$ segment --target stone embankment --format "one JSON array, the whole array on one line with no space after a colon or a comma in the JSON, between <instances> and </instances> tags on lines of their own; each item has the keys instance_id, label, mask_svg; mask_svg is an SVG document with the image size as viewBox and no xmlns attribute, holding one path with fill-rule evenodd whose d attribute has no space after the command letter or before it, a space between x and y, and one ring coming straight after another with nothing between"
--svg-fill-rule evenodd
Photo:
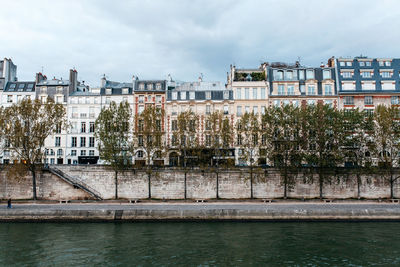
<instances>
[{"instance_id":1,"label":"stone embankment","mask_svg":"<svg viewBox=\"0 0 400 267\"><path fill-rule=\"evenodd\" d=\"M127 204L110 203L105 204L17 204L8 210L4 204L0 208L0 221L119 221L134 221L175 220L180 221L193 220L206 221L210 220L261 221L290 221L294 220L309 221L354 220L358 221L381 220L391 220L400 221L400 205L396 203L326 203L303 203L299 202L283 203L259 203L252 202L248 203L149 203Z\"/></svg>"}]
</instances>

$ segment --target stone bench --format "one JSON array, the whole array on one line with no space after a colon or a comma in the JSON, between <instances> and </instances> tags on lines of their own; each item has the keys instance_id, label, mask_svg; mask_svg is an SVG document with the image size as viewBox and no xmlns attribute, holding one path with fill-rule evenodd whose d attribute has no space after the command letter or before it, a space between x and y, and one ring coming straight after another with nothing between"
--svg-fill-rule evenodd
<instances>
[{"instance_id":1,"label":"stone bench","mask_svg":"<svg viewBox=\"0 0 400 267\"><path fill-rule=\"evenodd\" d=\"M391 202L394 203L400 203L400 199L391 199Z\"/></svg>"},{"instance_id":2,"label":"stone bench","mask_svg":"<svg viewBox=\"0 0 400 267\"><path fill-rule=\"evenodd\" d=\"M196 199L195 202L198 203L203 203L207 201L204 199Z\"/></svg>"},{"instance_id":3,"label":"stone bench","mask_svg":"<svg viewBox=\"0 0 400 267\"><path fill-rule=\"evenodd\" d=\"M334 199L323 199L324 203L330 203L334 202Z\"/></svg>"},{"instance_id":4,"label":"stone bench","mask_svg":"<svg viewBox=\"0 0 400 267\"><path fill-rule=\"evenodd\" d=\"M69 200L59 200L59 203L62 204L71 203L71 201Z\"/></svg>"},{"instance_id":5,"label":"stone bench","mask_svg":"<svg viewBox=\"0 0 400 267\"><path fill-rule=\"evenodd\" d=\"M262 199L263 203L271 203L274 201L271 199Z\"/></svg>"},{"instance_id":6,"label":"stone bench","mask_svg":"<svg viewBox=\"0 0 400 267\"><path fill-rule=\"evenodd\" d=\"M137 203L141 201L138 199L129 199L129 203Z\"/></svg>"}]
</instances>

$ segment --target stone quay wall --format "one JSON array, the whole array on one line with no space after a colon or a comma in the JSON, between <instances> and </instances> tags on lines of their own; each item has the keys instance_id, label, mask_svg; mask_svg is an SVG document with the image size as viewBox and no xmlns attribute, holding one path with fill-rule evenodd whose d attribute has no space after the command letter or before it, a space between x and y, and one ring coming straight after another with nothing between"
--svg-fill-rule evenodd
<instances>
[{"instance_id":1,"label":"stone quay wall","mask_svg":"<svg viewBox=\"0 0 400 267\"><path fill-rule=\"evenodd\" d=\"M57 165L56 167L71 176L77 178L97 191L103 199L113 199L115 192L114 172L108 166L94 165ZM185 173L182 169L168 168L157 170L153 170L150 176L150 187L151 197L155 199L184 199L185 191ZM70 200L91 199L90 195L82 190L74 187L51 173L45 171L37 173L37 193L39 198L51 200L70 199ZM251 197L250 171L246 168L235 168L229 171L220 170L218 177L218 193L220 199L246 199ZM216 199L217 185L216 173L194 169L186 172L186 196L190 199ZM118 173L118 194L121 199L144 199L149 197L149 183L148 174L143 170L131 170ZM284 188L280 172L275 169L256 170L253 174L253 198L265 199L283 198ZM323 198L348 199L358 197L357 182L355 174L344 173L342 174L330 175L330 179L325 182L323 188ZM32 179L30 175L17 179L8 175L6 171L0 171L0 199L32 199ZM390 183L380 174L361 175L360 197L367 199L390 198ZM294 178L296 183L288 189L287 198L310 199L319 197L319 189L318 176L314 174L299 174ZM400 198L400 179L394 183L394 198Z\"/></svg>"}]
</instances>

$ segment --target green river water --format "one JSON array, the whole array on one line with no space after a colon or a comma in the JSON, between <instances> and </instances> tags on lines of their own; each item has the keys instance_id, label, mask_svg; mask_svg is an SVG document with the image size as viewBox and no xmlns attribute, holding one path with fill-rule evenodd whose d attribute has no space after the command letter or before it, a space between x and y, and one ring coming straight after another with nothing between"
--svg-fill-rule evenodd
<instances>
[{"instance_id":1,"label":"green river water","mask_svg":"<svg viewBox=\"0 0 400 267\"><path fill-rule=\"evenodd\" d=\"M274 222L161 222L159 223L0 223L0 266L400 266L400 223L392 222L347 222L322 223L318 222Z\"/></svg>"}]
</instances>

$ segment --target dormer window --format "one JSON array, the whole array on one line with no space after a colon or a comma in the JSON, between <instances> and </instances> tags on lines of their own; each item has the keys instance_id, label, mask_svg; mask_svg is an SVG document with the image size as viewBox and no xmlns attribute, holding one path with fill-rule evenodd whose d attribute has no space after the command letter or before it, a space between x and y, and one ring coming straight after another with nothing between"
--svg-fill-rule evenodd
<instances>
[{"instance_id":1,"label":"dormer window","mask_svg":"<svg viewBox=\"0 0 400 267\"><path fill-rule=\"evenodd\" d=\"M147 89L149 90L153 90L153 84L149 83L148 85L147 83Z\"/></svg>"},{"instance_id":2,"label":"dormer window","mask_svg":"<svg viewBox=\"0 0 400 267\"><path fill-rule=\"evenodd\" d=\"M224 91L223 94L223 99L225 100L229 99L229 91Z\"/></svg>"},{"instance_id":3,"label":"dormer window","mask_svg":"<svg viewBox=\"0 0 400 267\"><path fill-rule=\"evenodd\" d=\"M172 92L172 100L177 100L177 92Z\"/></svg>"},{"instance_id":4,"label":"dormer window","mask_svg":"<svg viewBox=\"0 0 400 267\"><path fill-rule=\"evenodd\" d=\"M42 94L46 94L47 92L47 87L42 87L40 91L41 91Z\"/></svg>"},{"instance_id":5,"label":"dormer window","mask_svg":"<svg viewBox=\"0 0 400 267\"><path fill-rule=\"evenodd\" d=\"M180 92L181 96L181 100L186 100L187 93L185 90L184 92Z\"/></svg>"},{"instance_id":6,"label":"dormer window","mask_svg":"<svg viewBox=\"0 0 400 267\"><path fill-rule=\"evenodd\" d=\"M328 69L324 70L323 71L323 79L331 79L331 71Z\"/></svg>"},{"instance_id":7,"label":"dormer window","mask_svg":"<svg viewBox=\"0 0 400 267\"><path fill-rule=\"evenodd\" d=\"M195 98L195 92L194 91L190 91L189 94L189 96L190 100L194 100Z\"/></svg>"},{"instance_id":8,"label":"dormer window","mask_svg":"<svg viewBox=\"0 0 400 267\"><path fill-rule=\"evenodd\" d=\"M106 95L111 95L112 93L112 89L110 88L106 88Z\"/></svg>"},{"instance_id":9,"label":"dormer window","mask_svg":"<svg viewBox=\"0 0 400 267\"><path fill-rule=\"evenodd\" d=\"M140 83L139 85L139 89L142 90L144 90L145 86L144 87L144 83Z\"/></svg>"},{"instance_id":10,"label":"dormer window","mask_svg":"<svg viewBox=\"0 0 400 267\"><path fill-rule=\"evenodd\" d=\"M156 90L161 90L161 83L157 83L156 86Z\"/></svg>"},{"instance_id":11,"label":"dormer window","mask_svg":"<svg viewBox=\"0 0 400 267\"><path fill-rule=\"evenodd\" d=\"M23 91L23 88L26 86L24 85L26 84L22 83L18 85L18 91Z\"/></svg>"},{"instance_id":12,"label":"dormer window","mask_svg":"<svg viewBox=\"0 0 400 267\"><path fill-rule=\"evenodd\" d=\"M314 79L314 70L312 69L308 70L307 69L306 76L307 74L307 79Z\"/></svg>"},{"instance_id":13,"label":"dormer window","mask_svg":"<svg viewBox=\"0 0 400 267\"><path fill-rule=\"evenodd\" d=\"M129 92L128 88L122 88L122 94L128 94Z\"/></svg>"},{"instance_id":14,"label":"dormer window","mask_svg":"<svg viewBox=\"0 0 400 267\"><path fill-rule=\"evenodd\" d=\"M206 91L205 95L207 100L210 100L211 98L211 91Z\"/></svg>"}]
</instances>

